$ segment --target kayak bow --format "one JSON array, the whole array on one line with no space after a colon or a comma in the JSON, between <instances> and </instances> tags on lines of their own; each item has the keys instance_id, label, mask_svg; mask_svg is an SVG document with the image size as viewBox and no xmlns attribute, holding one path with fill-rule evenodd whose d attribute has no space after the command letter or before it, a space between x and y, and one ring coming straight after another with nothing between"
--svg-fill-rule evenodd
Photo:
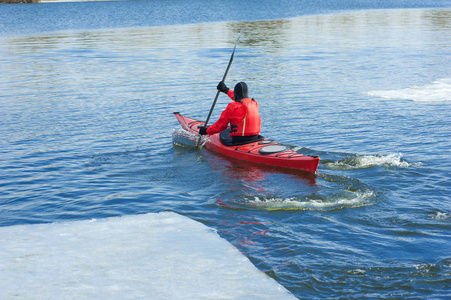
<instances>
[{"instance_id":1,"label":"kayak bow","mask_svg":"<svg viewBox=\"0 0 451 300\"><path fill-rule=\"evenodd\" d=\"M205 148L212 151L237 159L260 164L301 170L312 173L316 172L320 159L318 156L306 156L296 152L291 149L272 140L264 138L260 140L242 145L238 145L228 146L221 142L220 133L209 136L206 136ZM181 125L182 129L193 134L194 142L197 138L197 135L199 131L198 126L204 125L204 122L196 120L183 116L179 112L173 113Z\"/></svg>"}]
</instances>

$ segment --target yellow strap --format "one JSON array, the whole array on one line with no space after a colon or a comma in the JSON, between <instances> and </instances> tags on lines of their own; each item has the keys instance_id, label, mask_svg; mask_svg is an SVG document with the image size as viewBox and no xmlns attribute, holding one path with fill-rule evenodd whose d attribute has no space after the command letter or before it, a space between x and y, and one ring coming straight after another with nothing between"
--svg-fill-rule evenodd
<instances>
[{"instance_id":1,"label":"yellow strap","mask_svg":"<svg viewBox=\"0 0 451 300\"><path fill-rule=\"evenodd\" d=\"M247 111L246 110L246 114L243 120L243 123L242 136L244 136L246 124Z\"/></svg>"}]
</instances>

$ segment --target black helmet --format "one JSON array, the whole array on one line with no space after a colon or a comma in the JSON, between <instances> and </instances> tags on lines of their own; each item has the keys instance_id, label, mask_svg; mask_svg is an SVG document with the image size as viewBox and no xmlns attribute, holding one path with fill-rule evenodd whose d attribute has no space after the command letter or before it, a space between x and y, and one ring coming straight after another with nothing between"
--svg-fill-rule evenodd
<instances>
[{"instance_id":1,"label":"black helmet","mask_svg":"<svg viewBox=\"0 0 451 300\"><path fill-rule=\"evenodd\" d=\"M236 84L234 88L234 100L240 102L244 98L248 98L248 88L246 83L244 82L240 82Z\"/></svg>"}]
</instances>

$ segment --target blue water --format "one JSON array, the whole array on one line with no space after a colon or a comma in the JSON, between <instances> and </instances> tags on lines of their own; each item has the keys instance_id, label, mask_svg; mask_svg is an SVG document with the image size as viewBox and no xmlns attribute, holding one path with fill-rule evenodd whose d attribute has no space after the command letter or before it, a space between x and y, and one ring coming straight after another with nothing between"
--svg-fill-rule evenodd
<instances>
[{"instance_id":1,"label":"blue water","mask_svg":"<svg viewBox=\"0 0 451 300\"><path fill-rule=\"evenodd\" d=\"M445 298L450 296L451 240L450 124L451 92L451 1L330 1L282 1L275 5L273 1L168 1L49 3L33 5L0 5L0 172L0 226L57 222L168 211L178 212L214 228L260 268L300 298ZM262 134L294 148L301 153L322 157L317 175L278 170L232 161L204 150L172 144L179 127L171 112L176 111L198 119L205 119L239 32L244 30L226 83L231 86L242 79L248 83L251 95L259 101L263 125ZM211 120L216 120L229 100L221 96Z\"/></svg>"}]
</instances>

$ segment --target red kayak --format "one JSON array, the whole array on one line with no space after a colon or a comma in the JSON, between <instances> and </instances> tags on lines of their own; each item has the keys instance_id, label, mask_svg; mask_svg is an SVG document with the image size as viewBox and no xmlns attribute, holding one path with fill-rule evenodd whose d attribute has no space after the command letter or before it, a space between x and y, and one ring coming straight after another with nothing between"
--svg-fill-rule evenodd
<instances>
[{"instance_id":1,"label":"red kayak","mask_svg":"<svg viewBox=\"0 0 451 300\"><path fill-rule=\"evenodd\" d=\"M260 140L242 145L231 145L227 130L210 136L206 136L205 148L222 154L228 157L255 163L286 168L296 169L314 173L316 172L320 159L319 157L303 155L294 151L288 147L280 144L272 140L261 137ZM198 126L203 125L203 122L186 117L177 112L173 113L183 129L193 134L193 138L197 140L199 131Z\"/></svg>"}]
</instances>

